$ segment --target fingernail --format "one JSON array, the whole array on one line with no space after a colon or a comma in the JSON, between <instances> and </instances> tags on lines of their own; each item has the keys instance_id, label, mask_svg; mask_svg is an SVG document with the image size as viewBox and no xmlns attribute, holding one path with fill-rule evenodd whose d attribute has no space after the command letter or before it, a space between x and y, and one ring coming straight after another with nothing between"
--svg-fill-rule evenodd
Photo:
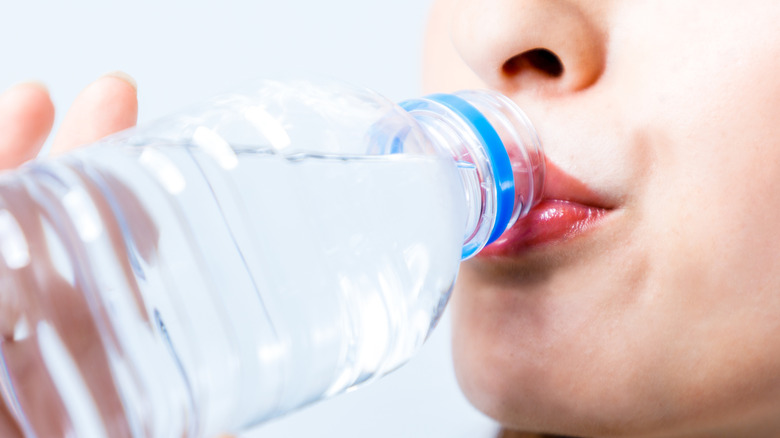
<instances>
[{"instance_id":1,"label":"fingernail","mask_svg":"<svg viewBox=\"0 0 780 438\"><path fill-rule=\"evenodd\" d=\"M101 77L113 77L125 81L135 89L137 90L137 83L133 77L126 73L122 71L117 70L117 71L108 72Z\"/></svg>"},{"instance_id":2,"label":"fingernail","mask_svg":"<svg viewBox=\"0 0 780 438\"><path fill-rule=\"evenodd\" d=\"M17 82L6 89L5 92L22 87L32 87L37 88L43 91L48 94L49 92L48 88L43 82L36 80L27 80L25 81Z\"/></svg>"}]
</instances>

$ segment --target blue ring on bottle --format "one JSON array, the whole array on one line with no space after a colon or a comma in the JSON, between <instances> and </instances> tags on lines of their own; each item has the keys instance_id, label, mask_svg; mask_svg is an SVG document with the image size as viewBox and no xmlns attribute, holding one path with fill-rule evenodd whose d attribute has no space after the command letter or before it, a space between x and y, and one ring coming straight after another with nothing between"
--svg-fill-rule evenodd
<instances>
[{"instance_id":1,"label":"blue ring on bottle","mask_svg":"<svg viewBox=\"0 0 780 438\"><path fill-rule=\"evenodd\" d=\"M485 148L491 167L497 191L496 221L486 244L490 244L500 237L506 229L511 219L514 208L515 196L515 182L510 160L504 144L499 135L487 119L479 110L462 98L449 94L434 94L426 97L445 106L459 115L470 125Z\"/></svg>"}]
</instances>

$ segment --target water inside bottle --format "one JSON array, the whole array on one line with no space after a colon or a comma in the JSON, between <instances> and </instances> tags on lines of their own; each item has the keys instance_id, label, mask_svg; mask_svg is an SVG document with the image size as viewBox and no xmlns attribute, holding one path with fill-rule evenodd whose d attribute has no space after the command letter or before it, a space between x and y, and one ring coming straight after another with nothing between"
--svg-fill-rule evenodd
<instances>
[{"instance_id":1,"label":"water inside bottle","mask_svg":"<svg viewBox=\"0 0 780 438\"><path fill-rule=\"evenodd\" d=\"M82 249L95 294L114 332L107 342L116 344L107 352L130 422L157 431L189 430L201 434L221 433L226 425L249 425L385 374L405 361L418 349L439 316L457 272L467 220L458 167L450 160L442 157L403 155L350 157L306 155L283 156L270 150L233 146L228 154L185 145L151 144L144 147L100 147L34 171L55 176Z\"/></svg>"}]
</instances>

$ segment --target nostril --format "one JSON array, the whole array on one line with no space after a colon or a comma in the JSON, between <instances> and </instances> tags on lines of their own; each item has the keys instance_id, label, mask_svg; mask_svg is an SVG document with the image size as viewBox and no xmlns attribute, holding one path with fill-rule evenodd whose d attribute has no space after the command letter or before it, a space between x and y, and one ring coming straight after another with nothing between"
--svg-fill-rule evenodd
<instances>
[{"instance_id":1,"label":"nostril","mask_svg":"<svg viewBox=\"0 0 780 438\"><path fill-rule=\"evenodd\" d=\"M532 69L540 72L550 77L556 78L561 76L563 72L563 66L559 58L552 52L546 49L539 48L524 52L511 58L505 62L502 68L503 72L508 76L514 76L526 69Z\"/></svg>"}]
</instances>

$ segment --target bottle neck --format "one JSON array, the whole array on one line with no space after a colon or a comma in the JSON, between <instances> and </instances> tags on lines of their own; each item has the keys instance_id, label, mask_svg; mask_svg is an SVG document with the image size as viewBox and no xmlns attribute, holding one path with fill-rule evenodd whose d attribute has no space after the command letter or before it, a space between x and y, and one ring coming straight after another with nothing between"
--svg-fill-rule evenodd
<instances>
[{"instance_id":1,"label":"bottle neck","mask_svg":"<svg viewBox=\"0 0 780 438\"><path fill-rule=\"evenodd\" d=\"M463 91L452 94L438 94L404 102L402 105L420 125L429 139L439 150L453 158L458 166L467 207L467 224L462 254L463 259L469 258L497 239L521 217L525 215L542 198L545 169L545 161L540 142L532 124L522 111L507 97L491 91Z\"/></svg>"}]
</instances>

